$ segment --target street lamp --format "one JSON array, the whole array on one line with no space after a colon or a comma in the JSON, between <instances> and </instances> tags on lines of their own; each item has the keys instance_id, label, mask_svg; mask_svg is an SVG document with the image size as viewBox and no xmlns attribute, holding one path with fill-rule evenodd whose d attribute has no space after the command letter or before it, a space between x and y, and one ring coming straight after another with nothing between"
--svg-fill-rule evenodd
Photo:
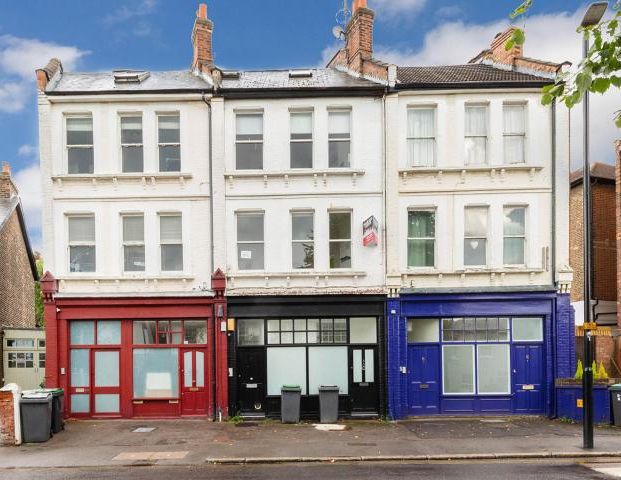
<instances>
[{"instance_id":1,"label":"street lamp","mask_svg":"<svg viewBox=\"0 0 621 480\"><path fill-rule=\"evenodd\" d=\"M584 93L583 106L583 133L584 137L583 144L583 244L584 270L583 274L584 288L583 296L584 300L584 342L583 403L583 449L593 449L593 404L592 400L593 388L593 372L592 368L593 358L592 331L595 326L591 321L592 276L591 261L592 246L591 229L591 195L589 149L589 95L588 91ZM591 3L581 22L581 27L585 28L598 24L603 16L608 6L608 1ZM586 59L588 55L589 45L588 37L584 35L583 46L583 58Z\"/></svg>"}]
</instances>

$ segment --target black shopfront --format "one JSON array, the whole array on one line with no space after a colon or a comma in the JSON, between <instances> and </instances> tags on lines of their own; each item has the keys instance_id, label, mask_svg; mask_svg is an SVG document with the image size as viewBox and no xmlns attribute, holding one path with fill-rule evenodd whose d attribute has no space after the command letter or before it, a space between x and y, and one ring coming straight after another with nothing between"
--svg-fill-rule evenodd
<instances>
[{"instance_id":1,"label":"black shopfront","mask_svg":"<svg viewBox=\"0 0 621 480\"><path fill-rule=\"evenodd\" d=\"M316 418L319 413L318 388L323 385L337 385L339 389L339 415L343 417L375 417L383 414L385 393L384 308L386 297L362 295L349 296L333 295L329 296L251 297L228 297L228 314L234 325L229 335L229 393L231 414L257 418L280 416L280 390L283 385L298 385L302 390L301 412L303 418Z\"/></svg>"}]
</instances>

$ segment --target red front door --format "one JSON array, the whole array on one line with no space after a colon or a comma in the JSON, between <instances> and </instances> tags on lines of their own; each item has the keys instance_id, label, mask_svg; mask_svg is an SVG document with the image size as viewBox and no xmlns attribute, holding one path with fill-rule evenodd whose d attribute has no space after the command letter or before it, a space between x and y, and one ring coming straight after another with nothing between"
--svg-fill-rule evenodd
<instances>
[{"instance_id":1,"label":"red front door","mask_svg":"<svg viewBox=\"0 0 621 480\"><path fill-rule=\"evenodd\" d=\"M206 350L202 349L181 349L182 363L182 415L207 415L207 400L206 377L205 373L206 369Z\"/></svg>"}]
</instances>

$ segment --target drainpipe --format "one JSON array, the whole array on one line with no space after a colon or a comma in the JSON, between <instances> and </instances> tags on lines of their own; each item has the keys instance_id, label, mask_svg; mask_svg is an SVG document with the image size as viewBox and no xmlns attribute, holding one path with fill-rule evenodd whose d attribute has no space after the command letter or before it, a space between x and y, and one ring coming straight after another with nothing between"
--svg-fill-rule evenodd
<instances>
[{"instance_id":1,"label":"drainpipe","mask_svg":"<svg viewBox=\"0 0 621 480\"><path fill-rule=\"evenodd\" d=\"M552 210L551 233L550 266L552 271L552 283L558 292L556 266L556 233L557 229L556 192L556 174L557 170L556 165L557 158L556 151L557 144L556 139L557 128L556 123L556 100L551 105L551 159L552 197L551 206ZM558 296L553 302L554 310L552 313L552 337L553 373L552 385L553 399L551 409L552 417L557 418L556 403L556 392L555 381L558 375L557 340L558 342L557 331Z\"/></svg>"}]
</instances>

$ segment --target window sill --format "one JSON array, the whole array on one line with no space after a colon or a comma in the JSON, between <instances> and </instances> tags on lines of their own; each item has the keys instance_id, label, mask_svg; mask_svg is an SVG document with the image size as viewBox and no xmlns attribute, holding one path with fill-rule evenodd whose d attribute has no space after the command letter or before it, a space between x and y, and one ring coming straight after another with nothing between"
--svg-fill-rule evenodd
<instances>
[{"instance_id":1,"label":"window sill","mask_svg":"<svg viewBox=\"0 0 621 480\"><path fill-rule=\"evenodd\" d=\"M320 180L323 184L327 184L327 179L333 177L351 177L354 186L358 177L365 175L365 170L361 169L342 168L322 169L304 169L294 169L273 171L261 170L238 170L227 172L224 174L230 185L236 180L247 179L262 179L266 186L270 179L283 179L286 185L291 178L307 178L312 179L315 187Z\"/></svg>"},{"instance_id":2,"label":"window sill","mask_svg":"<svg viewBox=\"0 0 621 480\"><path fill-rule=\"evenodd\" d=\"M108 276L89 274L73 274L57 277L58 280L63 281L90 281L95 283L104 282L116 282L114 283L137 281L151 282L155 283L158 281L176 281L174 280L189 281L194 280L195 276L181 273L179 274L146 275L140 275L130 276L126 275L122 276Z\"/></svg>"},{"instance_id":3,"label":"window sill","mask_svg":"<svg viewBox=\"0 0 621 480\"><path fill-rule=\"evenodd\" d=\"M313 271L315 270L303 271L277 272L257 271L238 271L229 275L230 278L262 278L266 279L273 278L317 278L343 277L347 278L358 277L364 277L368 274L364 271L355 271L348 269L343 270L323 271Z\"/></svg>"},{"instance_id":4,"label":"window sill","mask_svg":"<svg viewBox=\"0 0 621 480\"><path fill-rule=\"evenodd\" d=\"M517 273L526 274L535 274L544 273L546 270L539 268L532 268L521 266L516 268L511 267L493 268L485 267L475 268L477 267L462 268L450 271L435 269L422 269L411 268L402 271L401 274L403 277L414 276L440 276L438 277L453 275L477 275L481 274L494 275L513 274Z\"/></svg>"},{"instance_id":5,"label":"window sill","mask_svg":"<svg viewBox=\"0 0 621 480\"><path fill-rule=\"evenodd\" d=\"M463 181L467 174L476 173L488 173L491 178L500 177L501 181L508 173L527 172L532 180L536 173L544 169L543 165L519 164L515 165L492 165L470 166L463 166L459 167L453 166L441 167L437 166L431 167L410 167L399 169L399 176L405 181L409 177L413 177L417 174L432 174L437 175L439 182L444 174L448 174L452 175L457 174L461 176Z\"/></svg>"},{"instance_id":6,"label":"window sill","mask_svg":"<svg viewBox=\"0 0 621 480\"><path fill-rule=\"evenodd\" d=\"M184 184L186 180L192 179L193 175L187 172L143 172L141 173L122 173L100 174L69 174L53 175L51 178L57 185L62 186L63 183L75 182L84 183L88 182L94 185L99 183L110 182L116 185L118 182L139 180L145 186L147 183L154 184L161 181L179 181L180 184Z\"/></svg>"}]
</instances>

